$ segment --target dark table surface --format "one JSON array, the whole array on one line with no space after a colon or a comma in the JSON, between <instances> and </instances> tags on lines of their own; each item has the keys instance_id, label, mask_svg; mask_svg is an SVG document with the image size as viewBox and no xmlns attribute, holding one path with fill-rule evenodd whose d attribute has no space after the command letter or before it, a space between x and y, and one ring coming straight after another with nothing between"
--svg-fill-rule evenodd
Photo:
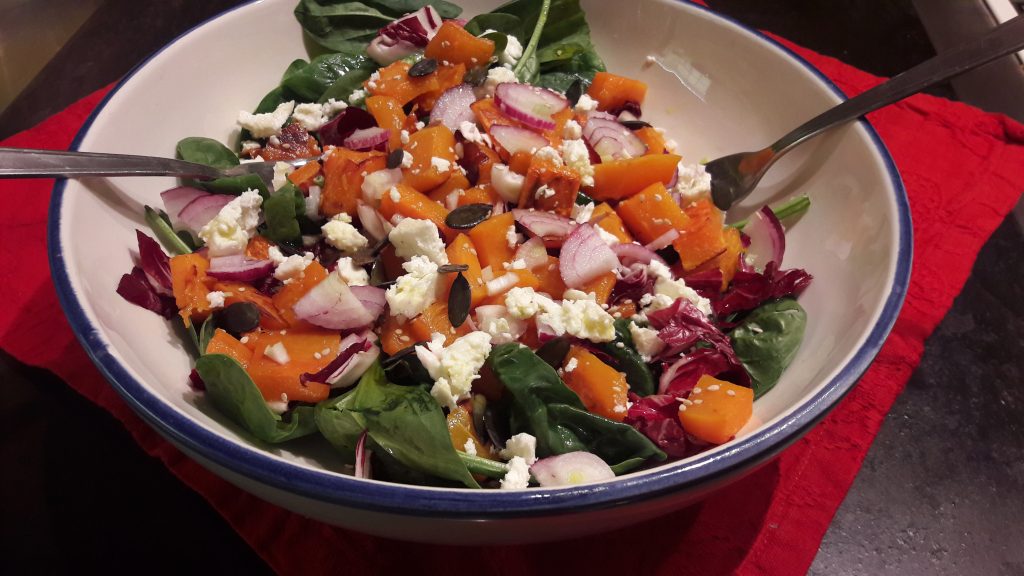
<instances>
[{"instance_id":1,"label":"dark table surface","mask_svg":"<svg viewBox=\"0 0 1024 576\"><path fill-rule=\"evenodd\" d=\"M1024 266L1021 228L1010 216L986 244L960 298L927 344L924 359L887 419L853 487L834 520L810 572L817 574L1024 574L1024 395L1021 352L1024 335ZM0 352L0 430L0 463L0 557L10 573L181 572L267 573L269 569L203 499L182 484L135 444L117 420L82 398L49 372L27 367ZM108 0L101 6L0 118L0 138L29 127L81 97L119 78L140 60L188 28L236 3L228 0L143 2ZM832 0L710 0L709 5L752 26L765 29L878 75L892 75L935 54L921 21L927 0ZM931 92L954 99L965 91L944 84Z\"/></svg>"}]
</instances>

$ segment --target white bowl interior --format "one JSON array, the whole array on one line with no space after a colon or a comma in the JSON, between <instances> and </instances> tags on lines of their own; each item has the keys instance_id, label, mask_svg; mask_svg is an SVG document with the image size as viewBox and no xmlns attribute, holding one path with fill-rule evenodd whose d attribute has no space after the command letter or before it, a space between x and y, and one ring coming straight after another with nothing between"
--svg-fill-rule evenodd
<instances>
[{"instance_id":1,"label":"white bowl interior","mask_svg":"<svg viewBox=\"0 0 1024 576\"><path fill-rule=\"evenodd\" d=\"M865 128L854 124L799 149L773 169L762 188L744 204L751 207L800 192L812 196L812 210L788 232L785 267L805 267L816 279L800 300L810 318L805 339L797 358L775 389L755 403L755 421L743 433L760 432L788 414L827 383L852 357L875 325L891 289L896 266L898 232L894 188L884 160ZM638 78L651 85L643 117L666 129L690 161L761 147L839 100L813 73L754 35L692 7L667 0L615 2L584 1L595 42L610 71ZM207 136L226 142L237 136L234 120L239 110L253 108L294 58L306 56L300 28L291 15L294 0L266 0L238 9L204 25L159 53L112 96L81 141L81 150L173 156L175 142L186 136ZM119 298L114 291L120 276L131 268L135 245L133 229L147 229L142 217L142 204L159 205L159 192L175 184L169 178L69 181L60 211L60 236L67 268L76 297L108 349L145 388L194 422L241 445L263 450L189 391L187 380L191 360L166 321ZM296 448L273 449L274 456L308 468L337 469L334 459L305 443ZM468 15L489 9L492 4L476 0L462 2Z\"/></svg>"}]
</instances>

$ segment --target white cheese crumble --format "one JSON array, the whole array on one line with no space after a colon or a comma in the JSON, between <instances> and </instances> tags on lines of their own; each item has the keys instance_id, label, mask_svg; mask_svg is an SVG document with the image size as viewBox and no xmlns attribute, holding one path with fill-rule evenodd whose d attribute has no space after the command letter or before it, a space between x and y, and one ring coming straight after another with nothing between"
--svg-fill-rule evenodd
<instances>
[{"instance_id":1,"label":"white cheese crumble","mask_svg":"<svg viewBox=\"0 0 1024 576\"><path fill-rule=\"evenodd\" d=\"M523 459L527 465L531 465L537 461L536 452L536 448L537 442L536 437L527 433L518 433L507 440L505 448L499 452L499 456L506 460L510 460L515 457L519 457Z\"/></svg>"},{"instance_id":2,"label":"white cheese crumble","mask_svg":"<svg viewBox=\"0 0 1024 576\"><path fill-rule=\"evenodd\" d=\"M563 128L562 137L565 140L576 140L582 138L582 126L576 121L571 119L566 122Z\"/></svg>"},{"instance_id":3,"label":"white cheese crumble","mask_svg":"<svg viewBox=\"0 0 1024 576\"><path fill-rule=\"evenodd\" d=\"M430 342L415 347L417 357L435 382L430 393L441 405L455 408L459 400L468 398L474 380L479 378L479 372L491 350L491 336L484 332L476 331L456 339L450 346L444 347L445 336L439 333L433 334Z\"/></svg>"},{"instance_id":4,"label":"white cheese crumble","mask_svg":"<svg viewBox=\"0 0 1024 576\"><path fill-rule=\"evenodd\" d=\"M552 197L556 194L555 190L546 185L542 185L536 190L535 195L536 200L543 199L547 198Z\"/></svg>"},{"instance_id":5,"label":"white cheese crumble","mask_svg":"<svg viewBox=\"0 0 1024 576\"><path fill-rule=\"evenodd\" d=\"M278 135L295 108L295 101L280 103L272 112L256 114L241 110L238 115L237 122L243 129L248 130L254 138L267 138Z\"/></svg>"},{"instance_id":6,"label":"white cheese crumble","mask_svg":"<svg viewBox=\"0 0 1024 576\"><path fill-rule=\"evenodd\" d=\"M499 63L509 68L514 67L523 54L523 47L516 37L508 34L506 47L499 57Z\"/></svg>"},{"instance_id":7,"label":"white cheese crumble","mask_svg":"<svg viewBox=\"0 0 1024 576\"><path fill-rule=\"evenodd\" d=\"M359 266L355 266L351 257L341 257L336 263L335 273L349 286L366 286L369 282L369 276L365 269Z\"/></svg>"},{"instance_id":8,"label":"white cheese crumble","mask_svg":"<svg viewBox=\"0 0 1024 576\"><path fill-rule=\"evenodd\" d=\"M410 260L402 264L403 269L408 273L399 277L394 284L388 288L385 294L386 301L389 305L391 315L411 318L417 315L436 300L439 287L439 275L437 271L438 265L423 256L413 256Z\"/></svg>"},{"instance_id":9,"label":"white cheese crumble","mask_svg":"<svg viewBox=\"0 0 1024 576\"><path fill-rule=\"evenodd\" d=\"M697 307L700 312L707 316L713 314L710 300L701 296L694 290L686 285L683 279L674 280L669 269L663 264L653 260L647 267L648 274L656 278L654 286L654 295L647 294L641 300L641 305L647 307L643 310L646 313L669 307L678 298L684 298Z\"/></svg>"},{"instance_id":10,"label":"white cheese crumble","mask_svg":"<svg viewBox=\"0 0 1024 576\"><path fill-rule=\"evenodd\" d=\"M516 248L518 244L520 239L518 234L517 234L515 225L511 225L507 228L505 237L507 246L512 249Z\"/></svg>"},{"instance_id":11,"label":"white cheese crumble","mask_svg":"<svg viewBox=\"0 0 1024 576\"><path fill-rule=\"evenodd\" d=\"M577 102L575 107L575 111L580 112L587 112L592 111L597 109L597 102L588 95L586 94L582 94Z\"/></svg>"},{"instance_id":12,"label":"white cheese crumble","mask_svg":"<svg viewBox=\"0 0 1024 576\"><path fill-rule=\"evenodd\" d=\"M490 334L493 345L503 344L517 340L527 329L526 322L510 317L507 307L500 305L488 305L477 307L476 312L476 324L478 329Z\"/></svg>"},{"instance_id":13,"label":"white cheese crumble","mask_svg":"<svg viewBox=\"0 0 1024 576\"><path fill-rule=\"evenodd\" d=\"M512 171L507 165L499 163L494 163L491 169L491 184L495 191L507 202L517 202L521 191L525 182L525 177Z\"/></svg>"},{"instance_id":14,"label":"white cheese crumble","mask_svg":"<svg viewBox=\"0 0 1024 576\"><path fill-rule=\"evenodd\" d=\"M255 234L259 221L262 198L257 191L251 189L246 191L226 204L213 219L200 229L198 234L207 246L211 257L232 255L244 252L249 241Z\"/></svg>"},{"instance_id":15,"label":"white cheese crumble","mask_svg":"<svg viewBox=\"0 0 1024 576\"><path fill-rule=\"evenodd\" d=\"M431 166L435 169L440 173L446 173L450 171L451 167L451 162L446 159L438 157L431 157Z\"/></svg>"},{"instance_id":16,"label":"white cheese crumble","mask_svg":"<svg viewBox=\"0 0 1024 576\"><path fill-rule=\"evenodd\" d=\"M252 152L260 149L261 145L259 142L251 140L246 140L241 143L241 154L248 155Z\"/></svg>"},{"instance_id":17,"label":"white cheese crumble","mask_svg":"<svg viewBox=\"0 0 1024 576\"><path fill-rule=\"evenodd\" d=\"M490 146L491 142L489 136L486 134L481 132L476 124L471 121L462 121L459 126L459 131L465 139L467 141Z\"/></svg>"},{"instance_id":18,"label":"white cheese crumble","mask_svg":"<svg viewBox=\"0 0 1024 576\"><path fill-rule=\"evenodd\" d=\"M326 105L318 103L303 103L295 106L294 110L292 114L292 119L308 132L312 132L320 129L328 120L325 109Z\"/></svg>"},{"instance_id":19,"label":"white cheese crumble","mask_svg":"<svg viewBox=\"0 0 1024 576\"><path fill-rule=\"evenodd\" d=\"M359 89L352 92L352 93L348 98L348 105L359 105L363 101L364 101L367 95L367 91L364 89Z\"/></svg>"},{"instance_id":20,"label":"white cheese crumble","mask_svg":"<svg viewBox=\"0 0 1024 576\"><path fill-rule=\"evenodd\" d=\"M564 371L567 373L571 373L577 368L578 364L578 359L574 357L565 364Z\"/></svg>"},{"instance_id":21,"label":"white cheese crumble","mask_svg":"<svg viewBox=\"0 0 1024 576\"><path fill-rule=\"evenodd\" d=\"M563 141L560 147L562 157L566 166L576 171L581 176L581 185L586 186L593 186L595 170L590 162L589 152L583 140L577 139Z\"/></svg>"},{"instance_id":22,"label":"white cheese crumble","mask_svg":"<svg viewBox=\"0 0 1024 576\"><path fill-rule=\"evenodd\" d=\"M595 205L592 201L585 205L573 204L572 209L571 216L574 221L581 224L589 222L593 217L593 213L595 209Z\"/></svg>"},{"instance_id":23,"label":"white cheese crumble","mask_svg":"<svg viewBox=\"0 0 1024 576\"><path fill-rule=\"evenodd\" d=\"M308 252L303 255L290 255L277 265L274 274L275 278L287 283L297 278L301 278L304 274L304 270L313 262L314 255Z\"/></svg>"},{"instance_id":24,"label":"white cheese crumble","mask_svg":"<svg viewBox=\"0 0 1024 576\"><path fill-rule=\"evenodd\" d=\"M711 192L711 176L702 164L690 164L680 161L677 168L677 181L672 191L681 194L681 204L685 205L689 203L709 196Z\"/></svg>"},{"instance_id":25,"label":"white cheese crumble","mask_svg":"<svg viewBox=\"0 0 1024 576\"><path fill-rule=\"evenodd\" d=\"M264 355L280 365L286 365L291 361L287 351L282 342L277 342L266 347L264 351Z\"/></svg>"},{"instance_id":26,"label":"white cheese crumble","mask_svg":"<svg viewBox=\"0 0 1024 576\"><path fill-rule=\"evenodd\" d=\"M466 454L475 456L477 455L476 444L472 438L468 438L463 446L463 450Z\"/></svg>"},{"instance_id":27,"label":"white cheese crumble","mask_svg":"<svg viewBox=\"0 0 1024 576\"><path fill-rule=\"evenodd\" d=\"M389 240L394 247L396 255L406 261L414 256L424 256L436 264L443 265L449 262L445 249L444 241L440 238L440 233L436 225L432 221L412 218L404 218L389 234Z\"/></svg>"},{"instance_id":28,"label":"white cheese crumble","mask_svg":"<svg viewBox=\"0 0 1024 576\"><path fill-rule=\"evenodd\" d=\"M296 169L291 164L284 162L276 162L273 167L273 173L272 186L274 190L279 190L289 183L288 175Z\"/></svg>"},{"instance_id":29,"label":"white cheese crumble","mask_svg":"<svg viewBox=\"0 0 1024 576\"><path fill-rule=\"evenodd\" d=\"M351 224L352 218L347 213L341 212L332 217L330 220L321 226L321 230L324 236L324 240L333 247L344 252L353 252L365 247L369 244L369 240L364 236Z\"/></svg>"},{"instance_id":30,"label":"white cheese crumble","mask_svg":"<svg viewBox=\"0 0 1024 576\"><path fill-rule=\"evenodd\" d=\"M548 161L556 165L562 165L563 163L562 157L559 151L550 146L545 146L534 152L534 158L543 161Z\"/></svg>"},{"instance_id":31,"label":"white cheese crumble","mask_svg":"<svg viewBox=\"0 0 1024 576\"><path fill-rule=\"evenodd\" d=\"M410 136L410 135L408 131L404 129L400 131L400 140L402 144L408 144Z\"/></svg>"},{"instance_id":32,"label":"white cheese crumble","mask_svg":"<svg viewBox=\"0 0 1024 576\"><path fill-rule=\"evenodd\" d=\"M518 81L514 72L506 67L499 66L489 70L485 82L479 87L474 90L476 97L480 99L493 96L497 85L503 83L517 83Z\"/></svg>"},{"instance_id":33,"label":"white cheese crumble","mask_svg":"<svg viewBox=\"0 0 1024 576\"><path fill-rule=\"evenodd\" d=\"M649 328L639 326L634 323L630 323L629 327L633 342L638 352L646 363L648 362L665 348L665 343L658 336L658 332Z\"/></svg>"},{"instance_id":34,"label":"white cheese crumble","mask_svg":"<svg viewBox=\"0 0 1024 576\"><path fill-rule=\"evenodd\" d=\"M206 298L210 308L216 309L219 308L223 308L225 304L225 293L221 291L212 291L207 293Z\"/></svg>"},{"instance_id":35,"label":"white cheese crumble","mask_svg":"<svg viewBox=\"0 0 1024 576\"><path fill-rule=\"evenodd\" d=\"M557 336L566 334L595 342L607 342L615 339L614 318L590 297L579 300L563 300L560 304L530 288L515 287L506 294L505 304L513 318L524 320L536 315L537 324L542 324Z\"/></svg>"},{"instance_id":36,"label":"white cheese crumble","mask_svg":"<svg viewBox=\"0 0 1024 576\"><path fill-rule=\"evenodd\" d=\"M500 481L500 489L511 489L515 490L528 488L530 475L529 468L524 459L518 456L514 456L508 463L508 470L504 476Z\"/></svg>"}]
</instances>

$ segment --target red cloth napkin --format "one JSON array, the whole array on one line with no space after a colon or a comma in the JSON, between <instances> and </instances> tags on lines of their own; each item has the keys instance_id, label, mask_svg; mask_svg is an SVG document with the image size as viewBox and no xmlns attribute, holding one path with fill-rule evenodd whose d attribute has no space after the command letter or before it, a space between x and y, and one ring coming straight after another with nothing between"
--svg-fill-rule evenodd
<instances>
[{"instance_id":1,"label":"red cloth napkin","mask_svg":"<svg viewBox=\"0 0 1024 576\"><path fill-rule=\"evenodd\" d=\"M93 367L74 338L58 306L46 263L45 224L51 181L0 181L0 195L6 209L0 212L0 292L5 305L0 310L0 346L21 361L53 371L77 391L118 417L142 447L208 500L273 568L283 574L447 573L458 566L470 566L480 573L515 574L529 573L760 574L796 574L806 572L833 515L845 495L883 419L921 357L925 340L947 311L970 272L978 250L1014 204L1024 186L1024 127L1005 118L922 94L872 114L870 119L890 150L907 186L915 227L914 269L907 299L890 338L860 384L819 426L770 464L694 506L646 523L607 534L558 543L524 546L459 548L394 542L324 525L261 501L206 471L165 442L133 413ZM104 94L103 89L31 129L0 143L9 146L64 149ZM790 45L852 96L876 84L880 79L813 52Z\"/></svg>"}]
</instances>

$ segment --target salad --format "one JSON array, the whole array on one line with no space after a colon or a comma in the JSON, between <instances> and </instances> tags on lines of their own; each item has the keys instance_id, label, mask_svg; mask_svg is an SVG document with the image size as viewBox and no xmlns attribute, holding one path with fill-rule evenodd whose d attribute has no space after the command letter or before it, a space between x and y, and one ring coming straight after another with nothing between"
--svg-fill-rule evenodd
<instances>
[{"instance_id":1,"label":"salad","mask_svg":"<svg viewBox=\"0 0 1024 576\"><path fill-rule=\"evenodd\" d=\"M188 380L218 411L264 443L279 443L310 435L321 435L361 477L416 484L514 489L595 481L700 452L733 439L752 417L754 400L773 387L800 347L807 316L795 299L812 281L802 269L781 270L785 241L783 221L807 210L806 196L755 213L749 221L727 224L710 199L710 178L699 164L682 159L665 131L643 120L646 84L605 70L577 0L517 0L465 21L450 2L366 1L356 19L345 2L325 11L318 0L302 0L294 11L307 35L326 50L310 61L296 60L253 112L240 112L241 140L235 149L203 137L185 138L177 144L178 157L222 168L250 161L276 161L273 183L249 176L186 182L162 193L163 209L145 208L154 237L138 231L138 265L119 282L118 294L173 321L197 359Z\"/></svg>"}]
</instances>

